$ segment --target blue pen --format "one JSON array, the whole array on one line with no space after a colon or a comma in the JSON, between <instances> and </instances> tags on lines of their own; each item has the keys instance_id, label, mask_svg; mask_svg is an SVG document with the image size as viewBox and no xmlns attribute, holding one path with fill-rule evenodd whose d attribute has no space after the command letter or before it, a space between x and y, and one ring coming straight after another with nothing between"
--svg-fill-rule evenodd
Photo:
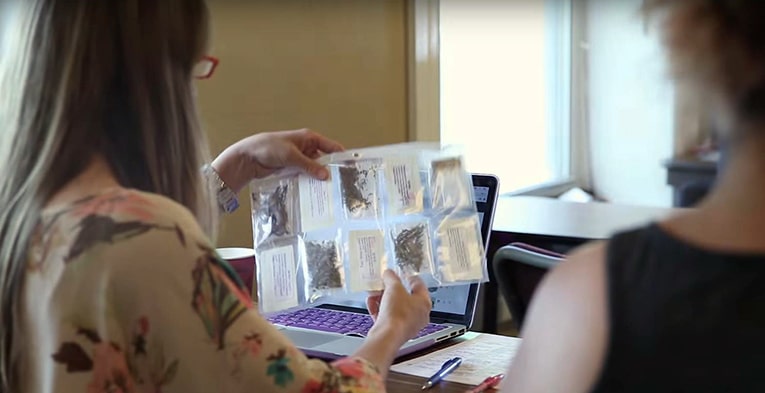
<instances>
[{"instance_id":1,"label":"blue pen","mask_svg":"<svg viewBox=\"0 0 765 393\"><path fill-rule=\"evenodd\" d=\"M442 380L460 366L462 362L462 358L456 357L449 360L442 365L441 369L428 379L427 383L421 387L423 391L429 389Z\"/></svg>"}]
</instances>

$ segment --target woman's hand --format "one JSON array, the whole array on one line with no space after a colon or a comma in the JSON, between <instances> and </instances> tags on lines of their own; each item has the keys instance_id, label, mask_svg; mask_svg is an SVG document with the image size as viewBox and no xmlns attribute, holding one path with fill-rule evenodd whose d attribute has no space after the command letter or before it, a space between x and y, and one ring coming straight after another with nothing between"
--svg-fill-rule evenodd
<instances>
[{"instance_id":1,"label":"woman's hand","mask_svg":"<svg viewBox=\"0 0 765 393\"><path fill-rule=\"evenodd\" d=\"M354 355L367 360L376 366L384 380L387 376L388 371L400 347L427 325L432 304L427 287L419 277L414 277L409 280L411 291L407 291L397 274L390 270L386 270L383 275L384 289L381 294L371 295L366 302L370 313L375 322L364 343Z\"/></svg>"},{"instance_id":2,"label":"woman's hand","mask_svg":"<svg viewBox=\"0 0 765 393\"><path fill-rule=\"evenodd\" d=\"M407 291L398 275L391 270L386 270L383 276L384 288L382 294L370 295L367 300L367 306L371 316L375 321L375 325L370 333L372 335L375 327L379 325L380 329L392 328L403 333L403 342L412 338L423 328L428 324L432 304L427 287L420 277L412 276L409 280L411 292Z\"/></svg>"},{"instance_id":3,"label":"woman's hand","mask_svg":"<svg viewBox=\"0 0 765 393\"><path fill-rule=\"evenodd\" d=\"M327 169L315 161L320 155L342 151L344 147L340 144L308 129L301 130L270 132L257 134L241 140L228 147L213 161L212 166L226 184L235 192L241 190L250 180L267 176L277 170L288 167L296 167L317 178L323 180L329 176Z\"/></svg>"}]
</instances>

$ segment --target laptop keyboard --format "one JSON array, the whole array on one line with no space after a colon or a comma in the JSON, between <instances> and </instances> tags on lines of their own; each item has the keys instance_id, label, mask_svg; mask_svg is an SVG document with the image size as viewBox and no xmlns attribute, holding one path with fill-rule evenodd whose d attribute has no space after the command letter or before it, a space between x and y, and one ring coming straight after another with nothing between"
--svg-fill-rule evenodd
<instances>
[{"instance_id":1,"label":"laptop keyboard","mask_svg":"<svg viewBox=\"0 0 765 393\"><path fill-rule=\"evenodd\" d=\"M373 324L371 316L364 314L353 313L327 309L313 308L309 308L288 313L274 315L268 318L271 323L284 326L302 328L349 335L354 334L366 337ZM419 338L449 328L445 325L429 323L426 327L421 330L413 339Z\"/></svg>"}]
</instances>

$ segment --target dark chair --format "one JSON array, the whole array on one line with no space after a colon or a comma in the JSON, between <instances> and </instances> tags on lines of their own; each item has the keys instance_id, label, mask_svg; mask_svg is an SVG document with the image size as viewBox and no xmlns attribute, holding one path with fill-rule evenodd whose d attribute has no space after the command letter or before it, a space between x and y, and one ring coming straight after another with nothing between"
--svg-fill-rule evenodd
<instances>
[{"instance_id":1,"label":"dark chair","mask_svg":"<svg viewBox=\"0 0 765 393\"><path fill-rule=\"evenodd\" d=\"M536 288L546 273L564 259L564 255L522 243L512 243L499 249L495 254L492 262L494 274L499 290L508 306L514 326L520 331L529 304Z\"/></svg>"}]
</instances>

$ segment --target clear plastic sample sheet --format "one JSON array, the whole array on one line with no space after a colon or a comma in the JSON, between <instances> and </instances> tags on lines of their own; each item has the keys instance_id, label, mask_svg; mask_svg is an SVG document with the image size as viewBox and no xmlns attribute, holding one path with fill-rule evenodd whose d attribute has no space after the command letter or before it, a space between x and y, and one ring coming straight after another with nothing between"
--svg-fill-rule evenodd
<instances>
[{"instance_id":1,"label":"clear plastic sample sheet","mask_svg":"<svg viewBox=\"0 0 765 393\"><path fill-rule=\"evenodd\" d=\"M328 295L381 290L383 271L393 269L403 277L419 275L431 286L460 285L488 280L482 239L469 175L465 169L461 155L436 144L411 143L354 150L322 157L320 161L330 169L330 180L321 181L294 171L286 171L251 182L253 232L258 268L258 284L261 311L270 312L308 305Z\"/></svg>"}]
</instances>

